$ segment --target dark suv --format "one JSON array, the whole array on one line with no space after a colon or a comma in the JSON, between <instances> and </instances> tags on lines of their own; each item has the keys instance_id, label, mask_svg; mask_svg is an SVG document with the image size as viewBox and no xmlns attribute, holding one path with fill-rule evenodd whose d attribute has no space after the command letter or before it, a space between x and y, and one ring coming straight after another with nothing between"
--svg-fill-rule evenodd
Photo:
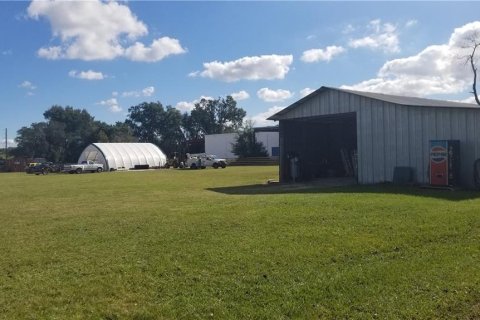
<instances>
[{"instance_id":1,"label":"dark suv","mask_svg":"<svg viewBox=\"0 0 480 320\"><path fill-rule=\"evenodd\" d=\"M52 172L60 172L62 168L58 165L51 162L46 162L44 163L37 163L33 165L28 166L26 172L29 173L33 173L37 175L46 175Z\"/></svg>"}]
</instances>

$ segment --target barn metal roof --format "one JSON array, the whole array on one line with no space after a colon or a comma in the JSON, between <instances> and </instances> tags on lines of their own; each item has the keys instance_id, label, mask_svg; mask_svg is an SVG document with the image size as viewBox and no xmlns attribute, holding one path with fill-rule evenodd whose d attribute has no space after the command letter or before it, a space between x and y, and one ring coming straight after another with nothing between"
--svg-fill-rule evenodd
<instances>
[{"instance_id":1,"label":"barn metal roof","mask_svg":"<svg viewBox=\"0 0 480 320\"><path fill-rule=\"evenodd\" d=\"M269 117L268 120L279 120L280 116L289 112L304 102L323 92L330 90L344 92L368 98L387 102L407 106L412 106L442 108L459 108L480 109L480 106L473 104L450 101L443 100L429 99L424 98L393 95L379 93L358 91L322 86L322 87L292 104L284 109Z\"/></svg>"}]
</instances>

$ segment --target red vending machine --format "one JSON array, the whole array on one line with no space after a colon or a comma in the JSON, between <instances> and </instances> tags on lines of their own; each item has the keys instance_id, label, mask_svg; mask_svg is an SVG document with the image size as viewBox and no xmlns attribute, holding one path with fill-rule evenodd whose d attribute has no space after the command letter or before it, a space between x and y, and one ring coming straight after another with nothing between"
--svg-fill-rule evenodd
<instances>
[{"instance_id":1,"label":"red vending machine","mask_svg":"<svg viewBox=\"0 0 480 320\"><path fill-rule=\"evenodd\" d=\"M460 142L457 140L430 140L430 159L429 164L430 180L430 184L434 186L456 186L459 182L460 148Z\"/></svg>"}]
</instances>

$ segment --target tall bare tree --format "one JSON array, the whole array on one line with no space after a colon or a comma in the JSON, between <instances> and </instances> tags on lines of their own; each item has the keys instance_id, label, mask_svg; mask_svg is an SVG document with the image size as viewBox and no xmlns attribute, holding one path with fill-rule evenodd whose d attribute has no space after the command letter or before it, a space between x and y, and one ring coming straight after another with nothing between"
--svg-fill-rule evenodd
<instances>
[{"instance_id":1,"label":"tall bare tree","mask_svg":"<svg viewBox=\"0 0 480 320\"><path fill-rule=\"evenodd\" d=\"M472 34L474 35L469 36L466 40L465 44L462 49L471 50L466 56L466 63L470 64L471 69L473 74L472 93L474 96L476 103L480 106L480 100L477 91L477 70L478 72L477 63L478 59L476 55L479 49L480 45L480 35L477 33Z\"/></svg>"}]
</instances>

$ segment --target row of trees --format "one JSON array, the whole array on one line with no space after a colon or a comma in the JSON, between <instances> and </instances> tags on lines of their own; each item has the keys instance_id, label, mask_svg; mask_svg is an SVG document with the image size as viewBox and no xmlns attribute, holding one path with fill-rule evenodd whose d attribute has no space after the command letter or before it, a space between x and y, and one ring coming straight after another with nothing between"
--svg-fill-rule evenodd
<instances>
[{"instance_id":1,"label":"row of trees","mask_svg":"<svg viewBox=\"0 0 480 320\"><path fill-rule=\"evenodd\" d=\"M45 158L55 162L74 162L85 147L94 142L148 142L156 144L168 155L177 152L183 154L187 152L202 152L204 135L211 134L239 132L242 128L246 113L231 96L211 100L201 99L190 113L182 113L177 109L170 106L165 107L159 102L144 102L129 108L126 120L112 125L96 120L85 110L75 109L71 107L53 106L43 114L45 121L33 123L28 127L23 127L18 131L16 141L18 146L14 151L14 155L35 158ZM238 149L241 155L252 146L252 140L246 136L252 134L251 127L247 126L243 133L239 135L239 143L243 146Z\"/></svg>"},{"instance_id":2,"label":"row of trees","mask_svg":"<svg viewBox=\"0 0 480 320\"><path fill-rule=\"evenodd\" d=\"M96 121L86 110L75 109L72 107L63 107L55 105L43 113L45 121L41 122L33 123L28 127L22 127L17 133L17 147L14 151L14 155L35 158L45 158L55 162L72 162L76 160L83 149L89 144L93 142L131 142L136 140L131 129L127 124L120 122L110 125L100 121Z\"/></svg>"},{"instance_id":3,"label":"row of trees","mask_svg":"<svg viewBox=\"0 0 480 320\"><path fill-rule=\"evenodd\" d=\"M159 146L162 150L168 154L175 152L185 153L186 152L201 152L203 147L203 139L206 134L229 133L238 131L241 127L246 113L242 108L238 107L236 102L232 97L228 96L225 98L220 98L213 100L202 99L200 102L196 103L194 109L189 113L182 114L179 110L170 106L165 107L159 102L145 102L133 107L129 108L129 113L125 123L133 130L133 134L138 138L140 142L150 142Z\"/></svg>"}]
</instances>

